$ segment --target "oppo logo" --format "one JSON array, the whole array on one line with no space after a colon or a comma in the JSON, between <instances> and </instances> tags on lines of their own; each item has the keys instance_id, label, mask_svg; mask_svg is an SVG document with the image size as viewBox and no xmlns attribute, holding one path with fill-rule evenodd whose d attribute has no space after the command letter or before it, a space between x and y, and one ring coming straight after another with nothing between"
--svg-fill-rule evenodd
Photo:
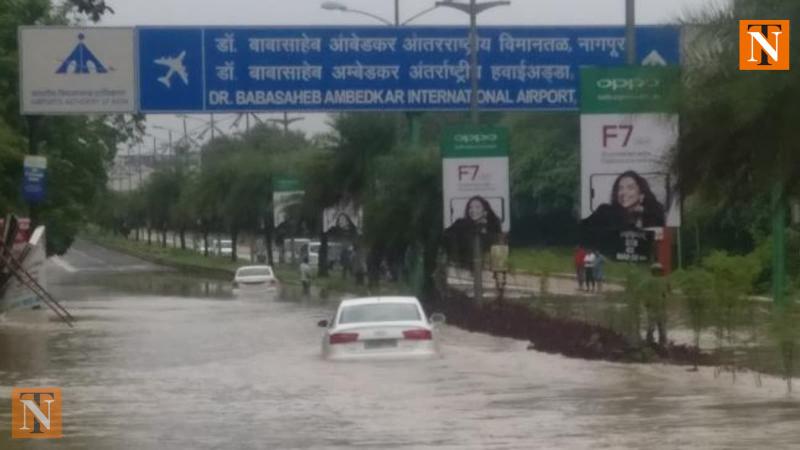
<instances>
[{"instance_id":1,"label":"oppo logo","mask_svg":"<svg viewBox=\"0 0 800 450\"><path fill-rule=\"evenodd\" d=\"M618 91L619 90L629 90L629 91L645 89L655 89L661 86L661 80L655 78L651 79L641 78L606 78L597 80L596 85L599 89Z\"/></svg>"}]
</instances>

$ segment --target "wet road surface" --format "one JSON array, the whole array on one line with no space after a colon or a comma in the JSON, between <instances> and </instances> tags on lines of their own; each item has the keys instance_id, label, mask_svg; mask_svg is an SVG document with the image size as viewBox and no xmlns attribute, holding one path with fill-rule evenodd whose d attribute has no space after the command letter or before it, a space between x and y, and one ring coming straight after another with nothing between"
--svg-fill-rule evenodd
<instances>
[{"instance_id":1,"label":"wet road surface","mask_svg":"<svg viewBox=\"0 0 800 450\"><path fill-rule=\"evenodd\" d=\"M710 370L690 374L684 368L588 362L528 351L524 342L469 333L450 327L443 328L443 358L432 361L364 363L332 363L319 359L320 330L314 324L332 313L334 304L232 297L228 283L188 276L81 242L52 266L48 278L53 291L80 321L74 330L54 321L21 318L0 323L0 448L127 449L388 449L678 448L693 447L709 449L798 448L800 444L800 402L787 397L782 382L768 379L763 387L755 388L751 377L741 376L734 386L727 375L715 380ZM64 399L64 439L45 442L10 440L10 388L18 386L54 386L62 388Z\"/></svg>"}]
</instances>

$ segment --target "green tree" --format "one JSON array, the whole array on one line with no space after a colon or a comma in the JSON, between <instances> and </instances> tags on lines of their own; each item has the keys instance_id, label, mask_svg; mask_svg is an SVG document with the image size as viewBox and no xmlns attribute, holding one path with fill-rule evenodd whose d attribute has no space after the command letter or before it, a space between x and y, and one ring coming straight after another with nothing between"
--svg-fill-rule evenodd
<instances>
[{"instance_id":1,"label":"green tree","mask_svg":"<svg viewBox=\"0 0 800 450\"><path fill-rule=\"evenodd\" d=\"M788 192L796 192L800 186L800 153L795 150L796 124L800 118L800 75L797 71L775 72L740 72L737 66L739 48L738 23L739 19L800 19L800 3L781 0L739 0L730 6L711 11L702 16L691 19L692 36L687 45L682 92L680 96L681 136L673 154L673 162L680 176L681 188L685 195L697 192L726 208L750 207L753 201L769 193L775 182L782 183ZM800 58L800 39L793 34L791 46L792 59Z\"/></svg>"},{"instance_id":2,"label":"green tree","mask_svg":"<svg viewBox=\"0 0 800 450\"><path fill-rule=\"evenodd\" d=\"M527 113L511 115L507 120L511 130L510 178L512 199L512 226L515 230L511 238L516 242L554 244L561 244L574 241L576 229L575 207L578 203L579 161L580 136L578 115L574 113Z\"/></svg>"},{"instance_id":3,"label":"green tree","mask_svg":"<svg viewBox=\"0 0 800 450\"><path fill-rule=\"evenodd\" d=\"M686 308L689 314L689 320L693 333L694 341L694 345L699 351L701 333L710 320L709 316L713 306L713 277L705 268L699 266L677 272L672 277L676 282L682 293ZM694 363L694 368L697 369L697 359Z\"/></svg>"},{"instance_id":4,"label":"green tree","mask_svg":"<svg viewBox=\"0 0 800 450\"><path fill-rule=\"evenodd\" d=\"M113 160L118 144L134 137L139 130L140 121L114 116L87 117L79 116L61 117L23 116L19 114L19 88L17 27L21 25L42 24L66 24L72 12L88 13L91 19L99 19L99 15L106 11L102 2L65 2L57 7L48 0L0 0L0 93L0 146L4 147L0 155L0 167L5 193L18 192L20 180L23 153L34 153L48 157L47 199L33 209L24 205L18 195L6 194L0 198L3 213L29 214L37 223L43 223L48 227L48 253L63 253L71 244L76 233L87 219L93 203L107 182L106 166Z\"/></svg>"}]
</instances>

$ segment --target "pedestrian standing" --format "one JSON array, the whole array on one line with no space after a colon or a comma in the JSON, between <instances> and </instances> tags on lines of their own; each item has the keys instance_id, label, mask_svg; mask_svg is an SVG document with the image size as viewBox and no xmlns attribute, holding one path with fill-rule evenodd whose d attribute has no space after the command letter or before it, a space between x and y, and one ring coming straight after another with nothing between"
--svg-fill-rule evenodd
<instances>
[{"instance_id":1,"label":"pedestrian standing","mask_svg":"<svg viewBox=\"0 0 800 450\"><path fill-rule=\"evenodd\" d=\"M339 261L341 266L342 274L342 279L347 279L348 275L352 270L352 261L351 263L352 255L352 247L349 245L344 245L339 255Z\"/></svg>"},{"instance_id":2,"label":"pedestrian standing","mask_svg":"<svg viewBox=\"0 0 800 450\"><path fill-rule=\"evenodd\" d=\"M596 285L596 289L598 292L602 291L602 287L604 280L604 266L606 259L600 252L595 252L596 258L593 273L594 271L594 280Z\"/></svg>"},{"instance_id":3,"label":"pedestrian standing","mask_svg":"<svg viewBox=\"0 0 800 450\"><path fill-rule=\"evenodd\" d=\"M646 343L653 345L655 342L654 332L658 331L658 344L663 347L667 345L668 340L666 324L667 316L666 304L669 291L669 284L665 277L664 269L660 263L656 263L651 266L651 271L654 281L653 286L645 300L645 310L647 318L646 337Z\"/></svg>"},{"instance_id":4,"label":"pedestrian standing","mask_svg":"<svg viewBox=\"0 0 800 450\"><path fill-rule=\"evenodd\" d=\"M303 257L302 261L300 265L300 279L302 286L303 291L303 295L307 297L310 295L311 275L311 267L308 261L308 257Z\"/></svg>"},{"instance_id":5,"label":"pedestrian standing","mask_svg":"<svg viewBox=\"0 0 800 450\"><path fill-rule=\"evenodd\" d=\"M586 254L584 258L584 267L586 290L592 292L594 292L596 288L595 277L595 267L597 259L596 253L591 249L589 249Z\"/></svg>"},{"instance_id":6,"label":"pedestrian standing","mask_svg":"<svg viewBox=\"0 0 800 450\"><path fill-rule=\"evenodd\" d=\"M586 252L582 246L577 246L574 256L574 261L576 273L576 278L578 283L579 291L584 289L585 274L584 269L584 261L586 254Z\"/></svg>"}]
</instances>

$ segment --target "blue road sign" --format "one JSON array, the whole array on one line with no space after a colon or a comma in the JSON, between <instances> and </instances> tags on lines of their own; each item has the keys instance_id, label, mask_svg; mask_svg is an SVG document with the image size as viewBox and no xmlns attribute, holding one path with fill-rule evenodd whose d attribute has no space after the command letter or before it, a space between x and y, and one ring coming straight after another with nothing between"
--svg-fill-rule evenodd
<instances>
[{"instance_id":1,"label":"blue road sign","mask_svg":"<svg viewBox=\"0 0 800 450\"><path fill-rule=\"evenodd\" d=\"M167 112L200 111L205 110L204 97L203 62L203 30L198 28L152 28L138 32L139 101L141 111Z\"/></svg>"},{"instance_id":2,"label":"blue road sign","mask_svg":"<svg viewBox=\"0 0 800 450\"><path fill-rule=\"evenodd\" d=\"M323 111L352 110L467 110L470 100L468 29L459 27L185 27L181 28L139 27L138 31L140 108L144 112ZM612 66L625 64L624 27L482 27L479 31L479 52L480 106L487 110L574 110L579 107L579 66ZM664 26L637 28L637 54L639 61L648 64L679 64L679 27Z\"/></svg>"},{"instance_id":3,"label":"blue road sign","mask_svg":"<svg viewBox=\"0 0 800 450\"><path fill-rule=\"evenodd\" d=\"M25 201L31 204L40 203L45 199L46 189L46 167L47 163L46 158L35 156L28 156L24 159L22 186L22 194Z\"/></svg>"}]
</instances>

